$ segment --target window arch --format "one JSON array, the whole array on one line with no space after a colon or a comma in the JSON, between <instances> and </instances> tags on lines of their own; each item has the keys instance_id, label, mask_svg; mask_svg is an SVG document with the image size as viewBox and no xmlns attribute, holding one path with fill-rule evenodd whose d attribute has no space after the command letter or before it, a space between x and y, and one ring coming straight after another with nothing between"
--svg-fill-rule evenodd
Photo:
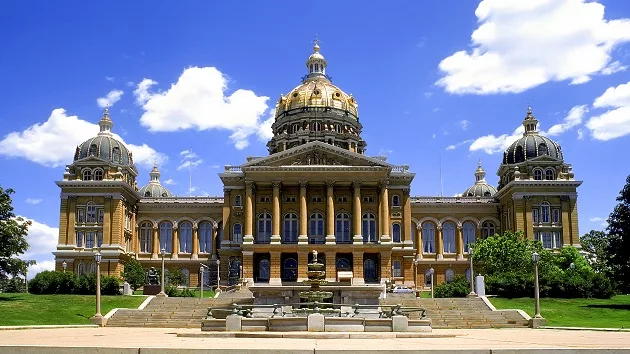
<instances>
[{"instance_id":1,"label":"window arch","mask_svg":"<svg viewBox=\"0 0 630 354\"><path fill-rule=\"evenodd\" d=\"M553 169L549 168L545 170L545 180L554 180L555 178L555 173Z\"/></svg>"},{"instance_id":2,"label":"window arch","mask_svg":"<svg viewBox=\"0 0 630 354\"><path fill-rule=\"evenodd\" d=\"M160 253L163 248L166 253L172 253L172 224L169 222L162 222L159 226L159 231Z\"/></svg>"},{"instance_id":3,"label":"window arch","mask_svg":"<svg viewBox=\"0 0 630 354\"><path fill-rule=\"evenodd\" d=\"M95 181L102 181L103 179L103 170L99 169L97 169L94 171L93 178Z\"/></svg>"},{"instance_id":4,"label":"window arch","mask_svg":"<svg viewBox=\"0 0 630 354\"><path fill-rule=\"evenodd\" d=\"M464 252L468 253L469 249L469 245L475 242L475 228L476 230L474 223L473 223L469 221L463 224L463 234Z\"/></svg>"},{"instance_id":5,"label":"window arch","mask_svg":"<svg viewBox=\"0 0 630 354\"><path fill-rule=\"evenodd\" d=\"M392 198L392 206L400 206L400 197L397 195L393 195Z\"/></svg>"},{"instance_id":6,"label":"window arch","mask_svg":"<svg viewBox=\"0 0 630 354\"><path fill-rule=\"evenodd\" d=\"M152 223L148 222L142 222L140 228L140 253L152 253L152 239L153 239L152 235L153 227Z\"/></svg>"},{"instance_id":7,"label":"window arch","mask_svg":"<svg viewBox=\"0 0 630 354\"><path fill-rule=\"evenodd\" d=\"M351 243L350 230L350 218L349 214L345 213L338 213L336 217L335 237L337 243Z\"/></svg>"},{"instance_id":8,"label":"window arch","mask_svg":"<svg viewBox=\"0 0 630 354\"><path fill-rule=\"evenodd\" d=\"M455 273L453 269L452 268L448 268L445 272L445 279L447 283L448 283L452 282L455 276Z\"/></svg>"},{"instance_id":9,"label":"window arch","mask_svg":"<svg viewBox=\"0 0 630 354\"><path fill-rule=\"evenodd\" d=\"M89 156L96 156L98 152L98 148L96 144L91 144L89 148Z\"/></svg>"},{"instance_id":10,"label":"window arch","mask_svg":"<svg viewBox=\"0 0 630 354\"><path fill-rule=\"evenodd\" d=\"M399 243L401 242L401 225L398 223L394 223L392 226L392 242Z\"/></svg>"},{"instance_id":11,"label":"window arch","mask_svg":"<svg viewBox=\"0 0 630 354\"><path fill-rule=\"evenodd\" d=\"M392 276L395 277L401 277L403 276L402 269L402 265L400 261L401 260L396 260L392 261Z\"/></svg>"},{"instance_id":12,"label":"window arch","mask_svg":"<svg viewBox=\"0 0 630 354\"><path fill-rule=\"evenodd\" d=\"M422 226L423 253L435 253L435 227L433 223L429 222L425 222Z\"/></svg>"},{"instance_id":13,"label":"window arch","mask_svg":"<svg viewBox=\"0 0 630 354\"><path fill-rule=\"evenodd\" d=\"M314 244L325 244L324 225L324 217L322 213L313 213L310 218L309 237L309 243Z\"/></svg>"},{"instance_id":14,"label":"window arch","mask_svg":"<svg viewBox=\"0 0 630 354\"><path fill-rule=\"evenodd\" d=\"M115 163L120 163L121 159L120 149L119 147L115 147L112 149L113 161Z\"/></svg>"},{"instance_id":15,"label":"window arch","mask_svg":"<svg viewBox=\"0 0 630 354\"><path fill-rule=\"evenodd\" d=\"M535 169L534 170L534 180L542 180L543 178L543 173L542 169L537 169L539 168Z\"/></svg>"},{"instance_id":16,"label":"window arch","mask_svg":"<svg viewBox=\"0 0 630 354\"><path fill-rule=\"evenodd\" d=\"M496 227L495 227L494 223L487 221L482 223L482 238L487 238L487 237L495 235L496 231Z\"/></svg>"},{"instance_id":17,"label":"window arch","mask_svg":"<svg viewBox=\"0 0 630 354\"><path fill-rule=\"evenodd\" d=\"M179 224L179 243L180 245L179 252L184 253L192 253L192 224L187 221Z\"/></svg>"},{"instance_id":18,"label":"window arch","mask_svg":"<svg viewBox=\"0 0 630 354\"><path fill-rule=\"evenodd\" d=\"M271 235L272 230L271 229L272 219L269 213L261 213L258 218L257 243L270 243Z\"/></svg>"},{"instance_id":19,"label":"window arch","mask_svg":"<svg viewBox=\"0 0 630 354\"><path fill-rule=\"evenodd\" d=\"M339 259L338 257L336 264L336 268L337 270L346 271L352 271L352 265L348 258L344 257L340 257Z\"/></svg>"},{"instance_id":20,"label":"window arch","mask_svg":"<svg viewBox=\"0 0 630 354\"><path fill-rule=\"evenodd\" d=\"M242 205L242 199L241 195L236 195L234 198L234 206L237 207L241 207Z\"/></svg>"},{"instance_id":21,"label":"window arch","mask_svg":"<svg viewBox=\"0 0 630 354\"><path fill-rule=\"evenodd\" d=\"M455 224L451 222L447 222L443 224L442 232L443 244L443 253L455 253Z\"/></svg>"},{"instance_id":22,"label":"window arch","mask_svg":"<svg viewBox=\"0 0 630 354\"><path fill-rule=\"evenodd\" d=\"M240 223L235 223L233 226L232 239L233 243L240 244L242 244L243 241L242 226Z\"/></svg>"},{"instance_id":23,"label":"window arch","mask_svg":"<svg viewBox=\"0 0 630 354\"><path fill-rule=\"evenodd\" d=\"M289 213L285 215L284 222L283 243L297 243L298 233L298 216L294 213Z\"/></svg>"},{"instance_id":24,"label":"window arch","mask_svg":"<svg viewBox=\"0 0 630 354\"><path fill-rule=\"evenodd\" d=\"M548 155L548 150L546 144L542 143L540 143L538 147L538 155Z\"/></svg>"},{"instance_id":25,"label":"window arch","mask_svg":"<svg viewBox=\"0 0 630 354\"><path fill-rule=\"evenodd\" d=\"M550 206L549 202L545 202L547 201L541 203L541 219L542 223L549 223L550 221Z\"/></svg>"},{"instance_id":26,"label":"window arch","mask_svg":"<svg viewBox=\"0 0 630 354\"><path fill-rule=\"evenodd\" d=\"M376 216L372 213L368 212L363 214L362 221L362 230L363 242L376 242Z\"/></svg>"},{"instance_id":27,"label":"window arch","mask_svg":"<svg viewBox=\"0 0 630 354\"><path fill-rule=\"evenodd\" d=\"M89 169L84 169L83 172L83 180L85 181L92 180L92 171Z\"/></svg>"},{"instance_id":28,"label":"window arch","mask_svg":"<svg viewBox=\"0 0 630 354\"><path fill-rule=\"evenodd\" d=\"M206 221L199 224L198 234L199 240L199 253L212 253L212 239L213 223Z\"/></svg>"}]
</instances>

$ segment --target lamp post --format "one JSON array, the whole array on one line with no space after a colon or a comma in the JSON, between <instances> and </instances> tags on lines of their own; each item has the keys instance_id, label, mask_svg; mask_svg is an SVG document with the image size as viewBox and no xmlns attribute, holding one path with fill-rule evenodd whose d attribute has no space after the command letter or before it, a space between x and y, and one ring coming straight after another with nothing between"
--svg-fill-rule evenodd
<instances>
[{"instance_id":1,"label":"lamp post","mask_svg":"<svg viewBox=\"0 0 630 354\"><path fill-rule=\"evenodd\" d=\"M203 298L203 284L204 268L202 265L199 270L200 276L200 298L204 299Z\"/></svg>"},{"instance_id":2,"label":"lamp post","mask_svg":"<svg viewBox=\"0 0 630 354\"><path fill-rule=\"evenodd\" d=\"M216 288L218 293L220 291L219 287L220 281L220 260L218 259L216 260L217 268L217 286Z\"/></svg>"},{"instance_id":3,"label":"lamp post","mask_svg":"<svg viewBox=\"0 0 630 354\"><path fill-rule=\"evenodd\" d=\"M470 269L470 292L467 297L475 297L478 295L475 293L474 286L474 280L473 261L473 252L474 254L473 248L469 246L468 253L469 253Z\"/></svg>"},{"instance_id":4,"label":"lamp post","mask_svg":"<svg viewBox=\"0 0 630 354\"><path fill-rule=\"evenodd\" d=\"M575 265L572 261L570 264L570 267L571 271L574 271L576 266Z\"/></svg>"},{"instance_id":5,"label":"lamp post","mask_svg":"<svg viewBox=\"0 0 630 354\"><path fill-rule=\"evenodd\" d=\"M64 273L66 272L67 266L67 262L64 260L62 264L63 272Z\"/></svg>"},{"instance_id":6,"label":"lamp post","mask_svg":"<svg viewBox=\"0 0 630 354\"><path fill-rule=\"evenodd\" d=\"M418 297L417 277L417 269L419 262L419 260L418 259L414 259L413 263L414 265L414 296L417 297Z\"/></svg>"},{"instance_id":7,"label":"lamp post","mask_svg":"<svg viewBox=\"0 0 630 354\"><path fill-rule=\"evenodd\" d=\"M100 264L102 257L101 253L97 251L94 256L96 263L96 314L90 318L92 322L100 326L104 326L104 319L101 313L101 300L100 277Z\"/></svg>"},{"instance_id":8,"label":"lamp post","mask_svg":"<svg viewBox=\"0 0 630 354\"><path fill-rule=\"evenodd\" d=\"M434 298L434 268L431 267L429 270L429 272L431 279L431 298Z\"/></svg>"},{"instance_id":9,"label":"lamp post","mask_svg":"<svg viewBox=\"0 0 630 354\"><path fill-rule=\"evenodd\" d=\"M165 256L166 252L165 248L162 248L160 252L161 254L162 259L161 268L161 289L160 293L157 294L157 296L165 297L167 296L165 292Z\"/></svg>"},{"instance_id":10,"label":"lamp post","mask_svg":"<svg viewBox=\"0 0 630 354\"><path fill-rule=\"evenodd\" d=\"M541 316L540 312L539 289L538 265L539 259L539 254L535 252L532 255L532 259L534 266L534 273L535 307L535 314L533 318L529 322L531 328L536 328L545 324L546 320Z\"/></svg>"}]
</instances>

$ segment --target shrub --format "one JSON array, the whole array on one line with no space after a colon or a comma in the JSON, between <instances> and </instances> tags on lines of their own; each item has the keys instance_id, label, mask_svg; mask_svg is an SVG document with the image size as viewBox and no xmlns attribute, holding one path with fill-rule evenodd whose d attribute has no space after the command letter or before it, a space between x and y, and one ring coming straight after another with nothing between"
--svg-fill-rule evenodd
<instances>
[{"instance_id":1,"label":"shrub","mask_svg":"<svg viewBox=\"0 0 630 354\"><path fill-rule=\"evenodd\" d=\"M29 292L36 294L67 294L94 295L96 291L96 278L95 274L85 274L78 277L75 273L66 273L51 271L45 271L37 274L29 283ZM101 275L101 294L106 295L120 295L120 281L117 277L111 276L105 276Z\"/></svg>"},{"instance_id":2,"label":"shrub","mask_svg":"<svg viewBox=\"0 0 630 354\"><path fill-rule=\"evenodd\" d=\"M444 283L437 285L434 289L434 296L437 298L445 298L460 297L464 297L470 293L470 283L464 276L460 275L455 277L450 283Z\"/></svg>"},{"instance_id":3,"label":"shrub","mask_svg":"<svg viewBox=\"0 0 630 354\"><path fill-rule=\"evenodd\" d=\"M194 297L196 296L194 292L188 288L179 289L176 287L171 285L167 285L165 288L165 293L170 297Z\"/></svg>"},{"instance_id":4,"label":"shrub","mask_svg":"<svg viewBox=\"0 0 630 354\"><path fill-rule=\"evenodd\" d=\"M101 293L104 295L119 295L121 294L120 289L120 281L117 277L111 276L101 276L101 283L100 285L101 289Z\"/></svg>"},{"instance_id":5,"label":"shrub","mask_svg":"<svg viewBox=\"0 0 630 354\"><path fill-rule=\"evenodd\" d=\"M145 272L142 266L138 260L134 258L130 258L124 262L124 269L120 276L130 285L133 290L136 290L145 284Z\"/></svg>"},{"instance_id":6,"label":"shrub","mask_svg":"<svg viewBox=\"0 0 630 354\"><path fill-rule=\"evenodd\" d=\"M84 274L79 276L77 281L77 285L74 290L74 294L88 295L95 294L96 288L95 274Z\"/></svg>"},{"instance_id":7,"label":"shrub","mask_svg":"<svg viewBox=\"0 0 630 354\"><path fill-rule=\"evenodd\" d=\"M24 279L17 277L12 277L14 278L0 279L0 293L24 293L26 290Z\"/></svg>"}]
</instances>

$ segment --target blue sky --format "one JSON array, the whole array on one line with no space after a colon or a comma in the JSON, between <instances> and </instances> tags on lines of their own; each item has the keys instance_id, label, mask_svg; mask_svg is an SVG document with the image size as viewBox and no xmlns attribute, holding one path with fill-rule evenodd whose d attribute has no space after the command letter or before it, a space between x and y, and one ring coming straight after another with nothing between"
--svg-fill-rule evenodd
<instances>
[{"instance_id":1,"label":"blue sky","mask_svg":"<svg viewBox=\"0 0 630 354\"><path fill-rule=\"evenodd\" d=\"M0 6L0 65L2 108L0 112L0 185L15 188L14 202L16 213L36 221L29 236L32 247L27 256L41 262L33 271L50 268L58 224L59 190L54 181L62 179L65 165L71 163L75 146L95 134L104 105L109 103L115 131L131 148L139 168L141 185L148 181L148 171L154 159L160 162L163 180L176 195L221 195L223 189L217 175L226 164L242 164L247 156L265 156L270 116L278 98L299 84L316 34L321 40L321 49L334 83L357 99L368 155L386 155L393 164L408 164L417 174L411 189L414 195L440 194L439 155L442 150L444 196L454 196L472 184L478 159L483 162L489 182L496 185L502 149L519 135L518 129L530 103L542 129L562 145L566 161L572 164L577 179L585 181L579 189L580 233L602 228L628 173L626 152L630 146L630 31L630 4L625 0L589 2L578 0L496 0L474 1L444 0L440 1L402 1L385 6L378 2L352 1L322 1L310 5L255 1L238 3L206 1L170 2L163 1L55 2L3 2ZM188 190L191 170L193 191Z\"/></svg>"}]
</instances>

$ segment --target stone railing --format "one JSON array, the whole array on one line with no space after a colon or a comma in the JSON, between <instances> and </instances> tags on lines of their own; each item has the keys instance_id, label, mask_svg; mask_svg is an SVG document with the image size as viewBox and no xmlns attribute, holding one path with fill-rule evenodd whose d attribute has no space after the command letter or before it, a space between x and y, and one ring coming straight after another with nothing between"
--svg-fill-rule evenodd
<instances>
[{"instance_id":1,"label":"stone railing","mask_svg":"<svg viewBox=\"0 0 630 354\"><path fill-rule=\"evenodd\" d=\"M224 204L224 197L200 197L192 196L190 197L157 197L159 198L143 197L139 202L145 202L155 204L218 204Z\"/></svg>"},{"instance_id":2,"label":"stone railing","mask_svg":"<svg viewBox=\"0 0 630 354\"><path fill-rule=\"evenodd\" d=\"M497 201L492 197L437 197L411 197L411 203L472 203L493 203Z\"/></svg>"},{"instance_id":3,"label":"stone railing","mask_svg":"<svg viewBox=\"0 0 630 354\"><path fill-rule=\"evenodd\" d=\"M241 167L239 166L225 165L225 172L232 173L241 173L242 171Z\"/></svg>"},{"instance_id":4,"label":"stone railing","mask_svg":"<svg viewBox=\"0 0 630 354\"><path fill-rule=\"evenodd\" d=\"M396 166L393 166L392 168L392 172L397 173L408 173L409 171L409 165L400 165Z\"/></svg>"}]
</instances>

